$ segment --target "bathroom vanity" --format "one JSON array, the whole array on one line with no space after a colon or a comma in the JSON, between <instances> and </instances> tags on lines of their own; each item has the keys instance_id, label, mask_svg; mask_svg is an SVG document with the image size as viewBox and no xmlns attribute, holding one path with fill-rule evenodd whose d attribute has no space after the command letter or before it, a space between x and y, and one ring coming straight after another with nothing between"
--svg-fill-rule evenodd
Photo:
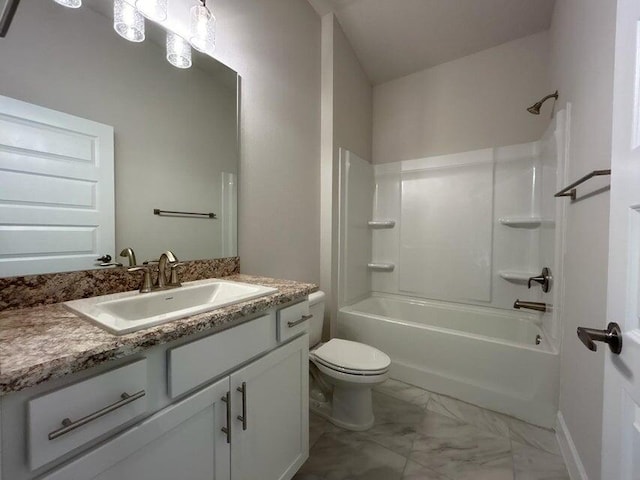
<instances>
[{"instance_id":1,"label":"bathroom vanity","mask_svg":"<svg viewBox=\"0 0 640 480\"><path fill-rule=\"evenodd\" d=\"M2 480L141 479L167 480L240 479L278 480L291 478L308 457L308 320L308 295L316 286L239 275L229 278L277 288L277 293L118 337L86 321L59 304L0 313L0 335L3 347L0 373L2 433L1 460Z\"/></svg>"}]
</instances>

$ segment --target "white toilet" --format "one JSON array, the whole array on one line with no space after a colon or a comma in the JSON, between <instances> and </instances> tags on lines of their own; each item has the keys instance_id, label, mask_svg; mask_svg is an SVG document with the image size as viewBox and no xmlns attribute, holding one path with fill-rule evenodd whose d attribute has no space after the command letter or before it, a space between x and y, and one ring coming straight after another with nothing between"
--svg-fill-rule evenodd
<instances>
[{"instance_id":1,"label":"white toilet","mask_svg":"<svg viewBox=\"0 0 640 480\"><path fill-rule=\"evenodd\" d=\"M309 296L310 309L313 316L310 322L309 338L310 348L310 407L312 411L326 418L337 426L350 430L361 431L369 429L374 423L372 403L372 388L388 379L391 361L388 355L369 345L340 339L333 339L325 343L321 343L323 325L325 293L317 292Z\"/></svg>"}]
</instances>

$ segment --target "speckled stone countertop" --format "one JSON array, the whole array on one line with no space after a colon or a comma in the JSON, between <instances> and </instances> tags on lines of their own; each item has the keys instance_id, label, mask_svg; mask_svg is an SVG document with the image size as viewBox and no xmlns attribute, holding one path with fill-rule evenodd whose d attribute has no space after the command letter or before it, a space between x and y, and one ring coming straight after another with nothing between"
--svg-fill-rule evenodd
<instances>
[{"instance_id":1,"label":"speckled stone countertop","mask_svg":"<svg viewBox=\"0 0 640 480\"><path fill-rule=\"evenodd\" d=\"M19 310L0 312L0 395L19 391L35 385L98 365L105 362L137 353L154 346L161 345L183 337L205 331L215 332L242 323L252 314L302 298L318 289L316 285L241 274L236 274L223 279L274 287L279 291L267 296L178 320L125 335L118 336L111 334L68 310L62 303Z\"/></svg>"}]
</instances>

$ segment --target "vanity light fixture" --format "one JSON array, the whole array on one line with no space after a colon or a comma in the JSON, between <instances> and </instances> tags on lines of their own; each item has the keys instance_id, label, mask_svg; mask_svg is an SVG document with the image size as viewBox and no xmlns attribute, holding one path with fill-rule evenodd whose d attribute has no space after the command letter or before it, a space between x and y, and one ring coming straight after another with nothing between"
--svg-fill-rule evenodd
<instances>
[{"instance_id":1,"label":"vanity light fixture","mask_svg":"<svg viewBox=\"0 0 640 480\"><path fill-rule=\"evenodd\" d=\"M199 0L202 4L191 7L191 16L190 29L191 35L190 42L193 47L197 50L204 53L211 53L215 48L215 18L211 11L206 5L206 0Z\"/></svg>"},{"instance_id":2,"label":"vanity light fixture","mask_svg":"<svg viewBox=\"0 0 640 480\"><path fill-rule=\"evenodd\" d=\"M134 42L142 42L145 38L145 21L142 15L133 4L125 0L114 0L114 29L119 35L128 40Z\"/></svg>"},{"instance_id":3,"label":"vanity light fixture","mask_svg":"<svg viewBox=\"0 0 640 480\"><path fill-rule=\"evenodd\" d=\"M216 19L205 0L195 0L197 4L193 5L194 0L189 0L190 10L188 29L184 21L176 22L174 18L170 18L169 0L113 0L114 16L114 30L121 36L129 41L138 43L145 40L145 18L162 25L167 32L166 41L167 52L166 57L169 62L178 68L184 69L192 67L192 48L211 56L215 48L215 29ZM71 8L80 8L83 4L82 0L53 0L58 4ZM6 25L3 29L2 17L0 18L0 37L6 33ZM10 0L15 6L20 0ZM185 21L187 11L183 11L183 17Z\"/></svg>"},{"instance_id":4,"label":"vanity light fixture","mask_svg":"<svg viewBox=\"0 0 640 480\"><path fill-rule=\"evenodd\" d=\"M167 18L167 0L136 0L136 7L140 12L144 16L149 19L158 22L164 22Z\"/></svg>"},{"instance_id":5,"label":"vanity light fixture","mask_svg":"<svg viewBox=\"0 0 640 480\"><path fill-rule=\"evenodd\" d=\"M175 33L167 32L166 44L167 52L167 60L173 65L178 68L185 69L192 67L192 53L190 43Z\"/></svg>"},{"instance_id":6,"label":"vanity light fixture","mask_svg":"<svg viewBox=\"0 0 640 480\"><path fill-rule=\"evenodd\" d=\"M53 0L57 3L63 6L70 8L80 8L82 5L82 0Z\"/></svg>"}]
</instances>

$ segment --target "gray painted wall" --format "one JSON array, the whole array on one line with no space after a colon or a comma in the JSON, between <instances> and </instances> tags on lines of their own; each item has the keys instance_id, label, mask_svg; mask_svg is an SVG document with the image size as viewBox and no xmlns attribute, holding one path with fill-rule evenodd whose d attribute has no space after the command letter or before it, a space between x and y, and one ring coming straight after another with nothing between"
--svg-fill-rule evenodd
<instances>
[{"instance_id":1,"label":"gray painted wall","mask_svg":"<svg viewBox=\"0 0 640 480\"><path fill-rule=\"evenodd\" d=\"M603 394L604 357L601 352L595 354L584 347L575 335L576 326L584 326L602 329L606 324L606 307L608 259L609 192L596 195L567 205L564 268L565 296L563 300L561 321L563 330L561 358L560 409L590 479L600 479L602 430L601 422ZM597 0L557 0L551 30L551 71L552 87L560 90L560 105L570 102L572 106L570 154L568 160L569 178L576 179L595 169L610 168L613 89L613 72L616 2ZM594 180L581 192L585 193L607 185L608 178Z\"/></svg>"},{"instance_id":2,"label":"gray painted wall","mask_svg":"<svg viewBox=\"0 0 640 480\"><path fill-rule=\"evenodd\" d=\"M338 241L339 162L341 148L353 151L367 161L371 162L373 90L372 86L334 14L327 14L322 19L322 144L321 167L321 279L320 286L327 295L325 328L329 328L337 310Z\"/></svg>"},{"instance_id":3,"label":"gray painted wall","mask_svg":"<svg viewBox=\"0 0 640 480\"><path fill-rule=\"evenodd\" d=\"M241 77L241 145L239 211L239 250L242 272L315 282L319 282L320 272L320 77L320 19L308 2L297 0L218 0L215 4L217 23L217 58L238 72Z\"/></svg>"},{"instance_id":4,"label":"gray painted wall","mask_svg":"<svg viewBox=\"0 0 640 480\"><path fill-rule=\"evenodd\" d=\"M549 54L548 32L541 32L379 85L374 88L373 163L383 163L524 143L539 140L549 123L548 111L536 118L526 111L527 107L549 92L548 72Z\"/></svg>"},{"instance_id":5,"label":"gray painted wall","mask_svg":"<svg viewBox=\"0 0 640 480\"><path fill-rule=\"evenodd\" d=\"M334 108L333 112L334 124L334 149L344 148L349 150L369 162L372 162L373 122L372 114L373 110L373 90L372 85L359 61L338 20L334 16L333 41L333 73L334 91L333 100Z\"/></svg>"}]
</instances>

